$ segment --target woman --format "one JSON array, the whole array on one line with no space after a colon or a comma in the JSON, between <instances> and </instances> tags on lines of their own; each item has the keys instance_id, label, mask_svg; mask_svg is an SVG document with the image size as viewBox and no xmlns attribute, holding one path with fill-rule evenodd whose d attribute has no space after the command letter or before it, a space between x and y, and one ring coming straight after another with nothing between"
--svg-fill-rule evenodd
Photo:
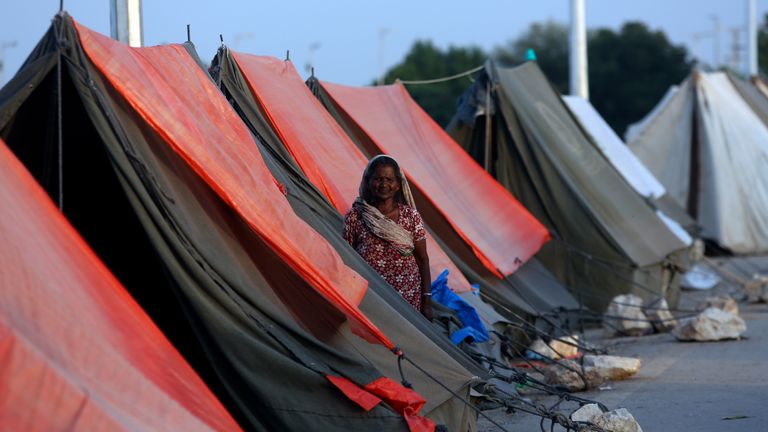
<instances>
[{"instance_id":1,"label":"woman","mask_svg":"<svg viewBox=\"0 0 768 432\"><path fill-rule=\"evenodd\" d=\"M395 159L386 155L379 155L370 160L364 172L359 191L359 195L349 212L345 216L344 237L367 262L410 304L419 311L428 319L432 319L429 261L426 245L426 232L421 218L415 207L408 183Z\"/></svg>"}]
</instances>

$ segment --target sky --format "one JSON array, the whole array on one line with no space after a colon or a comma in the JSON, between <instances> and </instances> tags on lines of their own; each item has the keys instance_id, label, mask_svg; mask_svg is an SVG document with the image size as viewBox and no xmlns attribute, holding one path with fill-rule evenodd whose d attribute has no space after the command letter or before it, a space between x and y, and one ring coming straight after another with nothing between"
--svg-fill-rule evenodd
<instances>
[{"instance_id":1,"label":"sky","mask_svg":"<svg viewBox=\"0 0 768 432\"><path fill-rule=\"evenodd\" d=\"M439 47L476 45L488 51L517 37L533 23L550 20L567 23L570 15L570 0L477 0L473 1L395 0L382 1L349 0L304 1L292 0L271 1L223 0L205 2L194 0L143 0L144 45L184 42L186 38L186 24L191 25L191 37L202 59L209 60L214 56L222 35L226 44L233 50L285 58L287 50L300 73L307 77L306 64L314 64L316 76L324 80L350 85L368 85L387 68L401 61L415 40L430 39ZM617 30L627 21L643 21L653 29L664 31L673 43L686 46L693 57L712 65L718 45L721 64L727 64L732 52L732 29L742 28L736 43L743 47L746 40L746 0L585 0L587 29L606 27ZM0 86L12 77L47 29L59 6L59 0L0 0L0 60L3 64ZM79 22L99 32L110 34L110 0L64 0L64 8ZM768 11L768 0L757 0L759 23ZM718 39L712 36L717 22L721 28Z\"/></svg>"}]
</instances>

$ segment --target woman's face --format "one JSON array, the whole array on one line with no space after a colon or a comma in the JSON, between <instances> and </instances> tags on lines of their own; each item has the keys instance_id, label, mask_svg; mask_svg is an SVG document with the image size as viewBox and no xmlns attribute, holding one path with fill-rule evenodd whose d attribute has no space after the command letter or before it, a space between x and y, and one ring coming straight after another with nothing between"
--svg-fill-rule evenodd
<instances>
[{"instance_id":1,"label":"woman's face","mask_svg":"<svg viewBox=\"0 0 768 432\"><path fill-rule=\"evenodd\" d=\"M392 166L381 165L377 167L374 171L369 184L372 195L378 201L384 201L391 198L394 198L395 194L400 190L400 183Z\"/></svg>"}]
</instances>

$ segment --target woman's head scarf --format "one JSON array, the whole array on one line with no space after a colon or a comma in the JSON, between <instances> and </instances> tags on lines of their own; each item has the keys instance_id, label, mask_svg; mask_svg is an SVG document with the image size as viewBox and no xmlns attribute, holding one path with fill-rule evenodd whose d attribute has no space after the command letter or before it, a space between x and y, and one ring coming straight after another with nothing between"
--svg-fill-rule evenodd
<instances>
[{"instance_id":1,"label":"woman's head scarf","mask_svg":"<svg viewBox=\"0 0 768 432\"><path fill-rule=\"evenodd\" d=\"M396 174L399 175L400 189L405 205L415 209L415 203L407 180L402 170L395 159L387 155L379 155L370 159L363 174L359 190L359 195L353 205L360 213L363 224L376 236L390 243L403 255L410 255L414 249L413 236L409 231L384 215L374 206L364 200L363 196L369 196L366 192L369 187L370 179L373 173L374 161L384 158L395 167Z\"/></svg>"}]
</instances>

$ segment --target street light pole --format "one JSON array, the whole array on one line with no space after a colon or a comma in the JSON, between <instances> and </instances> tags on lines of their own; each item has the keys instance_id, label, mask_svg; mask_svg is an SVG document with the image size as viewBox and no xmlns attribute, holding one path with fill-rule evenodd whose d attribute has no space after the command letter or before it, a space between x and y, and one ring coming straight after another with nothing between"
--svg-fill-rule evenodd
<instances>
[{"instance_id":1,"label":"street light pole","mask_svg":"<svg viewBox=\"0 0 768 432\"><path fill-rule=\"evenodd\" d=\"M588 75L587 52L585 20L585 9L584 0L571 0L571 22L570 45L570 94L589 100Z\"/></svg>"},{"instance_id":2,"label":"street light pole","mask_svg":"<svg viewBox=\"0 0 768 432\"><path fill-rule=\"evenodd\" d=\"M758 72L757 21L756 0L747 0L747 71L747 76L755 76Z\"/></svg>"},{"instance_id":3,"label":"street light pole","mask_svg":"<svg viewBox=\"0 0 768 432\"><path fill-rule=\"evenodd\" d=\"M127 44L133 47L141 47L143 44L143 29L141 7L141 0L110 0L110 10L111 38Z\"/></svg>"}]
</instances>

